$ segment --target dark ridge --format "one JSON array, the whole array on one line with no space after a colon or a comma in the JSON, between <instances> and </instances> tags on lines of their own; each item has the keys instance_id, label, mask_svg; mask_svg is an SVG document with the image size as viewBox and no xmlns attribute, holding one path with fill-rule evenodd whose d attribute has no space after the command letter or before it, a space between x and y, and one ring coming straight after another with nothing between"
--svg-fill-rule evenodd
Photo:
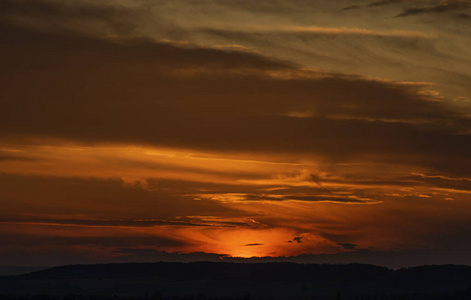
<instances>
[{"instance_id":1,"label":"dark ridge","mask_svg":"<svg viewBox=\"0 0 471 300\"><path fill-rule=\"evenodd\" d=\"M438 265L404 268L396 271L384 267L362 264L302 264L282 262L276 263L243 263L209 262L178 263L170 262L158 262L156 263L128 263L118 264L72 265L52 268L22 275L0 277L0 300L63 300L69 297L73 300L106 300L110 299L149 300L148 294L153 296L150 300L169 299L246 299L249 294L255 299L376 299L388 300L393 299L412 300L430 299L434 300L449 299L471 299L471 267L458 265Z\"/></svg>"},{"instance_id":2,"label":"dark ridge","mask_svg":"<svg viewBox=\"0 0 471 300\"><path fill-rule=\"evenodd\" d=\"M47 267L33 266L0 266L0 277L3 276L8 276L24 274L35 272L41 270L47 269Z\"/></svg>"},{"instance_id":3,"label":"dark ridge","mask_svg":"<svg viewBox=\"0 0 471 300\"><path fill-rule=\"evenodd\" d=\"M405 268L395 271L394 275L396 281L402 282L408 285L416 286L420 286L444 284L458 284L460 283L471 284L471 267L462 265L430 265L428 266L424 266Z\"/></svg>"},{"instance_id":4,"label":"dark ridge","mask_svg":"<svg viewBox=\"0 0 471 300\"><path fill-rule=\"evenodd\" d=\"M354 282L384 278L391 275L393 271L387 268L372 265L358 264L331 265L327 264L300 264L284 262L276 263L242 263L208 262L181 263L169 262L158 262L156 263L133 263L111 264L81 265L72 265L57 267L27 274L10 277L19 280L54 279L128 278L151 277L167 281L180 281L200 279L235 280L235 279L257 281L308 281L315 280L319 282Z\"/></svg>"}]
</instances>

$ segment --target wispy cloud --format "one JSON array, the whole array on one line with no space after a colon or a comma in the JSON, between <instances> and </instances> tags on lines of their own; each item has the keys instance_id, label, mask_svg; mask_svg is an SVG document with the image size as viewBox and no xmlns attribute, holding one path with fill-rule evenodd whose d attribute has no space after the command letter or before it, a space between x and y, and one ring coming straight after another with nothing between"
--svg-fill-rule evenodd
<instances>
[{"instance_id":1,"label":"wispy cloud","mask_svg":"<svg viewBox=\"0 0 471 300\"><path fill-rule=\"evenodd\" d=\"M432 6L427 6L415 7L407 9L401 13L396 17L404 17L421 14L430 13L445 13L451 11L468 11L471 7L471 2L468 0L451 0L447 1L441 1L438 5Z\"/></svg>"}]
</instances>

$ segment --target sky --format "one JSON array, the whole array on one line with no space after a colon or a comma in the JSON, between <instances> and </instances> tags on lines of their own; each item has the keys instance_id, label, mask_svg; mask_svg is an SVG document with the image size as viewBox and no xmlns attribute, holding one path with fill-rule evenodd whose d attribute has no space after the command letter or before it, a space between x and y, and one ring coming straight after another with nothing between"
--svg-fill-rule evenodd
<instances>
[{"instance_id":1,"label":"sky","mask_svg":"<svg viewBox=\"0 0 471 300\"><path fill-rule=\"evenodd\" d=\"M110 0L98 1L32 0L1 0L0 11L0 265L48 266L80 263L173 260L229 260L287 260L301 262L360 262L399 267L426 264L471 264L471 83L471 0L259 0Z\"/></svg>"}]
</instances>

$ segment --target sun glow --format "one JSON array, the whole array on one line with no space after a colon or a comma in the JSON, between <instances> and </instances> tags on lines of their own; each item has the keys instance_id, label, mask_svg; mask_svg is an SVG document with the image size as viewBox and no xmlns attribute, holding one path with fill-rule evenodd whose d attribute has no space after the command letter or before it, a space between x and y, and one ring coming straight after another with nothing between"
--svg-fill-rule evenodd
<instances>
[{"instance_id":1,"label":"sun glow","mask_svg":"<svg viewBox=\"0 0 471 300\"><path fill-rule=\"evenodd\" d=\"M12 203L10 211L21 217L14 219L5 218L3 225L23 224L15 231L28 233L33 226L49 226L58 239L63 235L77 235L84 240L88 233L97 236L111 236L115 239L127 238L134 233L142 239L141 247L164 251L219 253L236 257L289 256L305 253L333 253L345 250L337 243L366 247L385 247L405 238L394 234L389 228L398 227L394 222L388 222L388 198L398 200L411 198L417 201L434 201L460 198L467 194L456 187L431 190L419 181L449 181L456 184L469 182L467 178L454 178L443 176L429 176L425 170L415 169L413 173L408 166L350 163L326 165L322 160L280 162L280 157L231 153L226 155L215 152L191 151L187 149L154 148L145 146L101 145L84 146L61 142L46 144L16 144L0 145L0 150L13 159L0 160L2 172L20 178L35 176L46 180L22 191L48 189L54 192L47 199L40 194ZM328 237L342 236L348 231L351 237L338 242ZM372 222L383 222L383 227L367 225ZM362 232L368 239L356 238L357 232ZM17 191L11 194L20 200L23 195ZM29 215L22 215L28 206ZM377 182L363 178L376 178ZM342 224L355 224L348 228Z\"/></svg>"}]
</instances>

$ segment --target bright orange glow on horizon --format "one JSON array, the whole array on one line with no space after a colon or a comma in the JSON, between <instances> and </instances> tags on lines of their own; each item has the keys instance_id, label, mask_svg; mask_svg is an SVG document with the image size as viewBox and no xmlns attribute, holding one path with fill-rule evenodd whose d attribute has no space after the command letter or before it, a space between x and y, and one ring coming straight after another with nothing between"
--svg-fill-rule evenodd
<instances>
[{"instance_id":1,"label":"bright orange glow on horizon","mask_svg":"<svg viewBox=\"0 0 471 300\"><path fill-rule=\"evenodd\" d=\"M142 239L138 249L187 253L198 252L217 253L232 257L262 257L293 256L305 253L336 253L345 249L328 239L329 235L342 235L348 232L353 237L346 243L381 249L415 244L420 247L413 237L390 234L397 224L388 222L387 212L400 206L398 200L413 197L427 201L441 201L458 196L461 192L431 190L419 181L428 176L397 167L390 169L399 173L377 174L379 184L360 180L347 180L350 175L359 170L357 165L336 165L335 177L322 169L322 162L280 162L250 158L226 158L220 154L198 153L177 150L119 146L90 146L84 147L59 144L46 146L10 145L1 146L19 157L32 158L0 162L3 172L21 176L49 176L71 180L100 180L111 183L120 189L143 199L135 198L131 207L125 202L117 206L110 202L94 202L92 211L84 198L64 204L61 214L48 212L46 198L40 203L29 202L29 209L35 214L23 215L19 212L25 206L20 202L9 209L17 210L21 217L1 222L7 231L49 236L53 240L76 238L81 239ZM161 180L174 181L182 192L178 201L186 206L194 215L185 214L180 206L176 215L161 217L159 205L149 210L150 201L174 197L172 189L162 186ZM219 204L219 208L208 214L205 208L212 203ZM361 165L361 176L375 169ZM409 180L395 183L393 178L409 176ZM66 213L64 207L69 207L74 213ZM393 206L387 199L397 199ZM165 210L171 211L170 201ZM387 185L380 181L391 180ZM313 232L324 232L320 236ZM460 178L448 178L456 181Z\"/></svg>"}]
</instances>

